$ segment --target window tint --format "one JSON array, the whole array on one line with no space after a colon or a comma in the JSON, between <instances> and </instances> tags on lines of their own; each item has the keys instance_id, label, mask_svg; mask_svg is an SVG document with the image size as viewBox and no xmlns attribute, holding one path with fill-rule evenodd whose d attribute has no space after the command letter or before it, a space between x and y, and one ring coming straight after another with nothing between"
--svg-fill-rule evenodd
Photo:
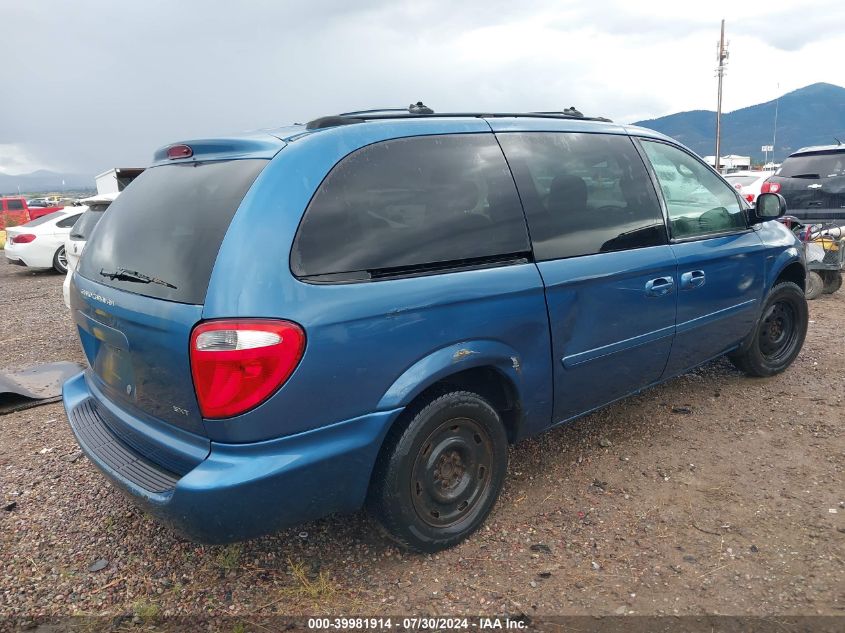
<instances>
[{"instance_id":1,"label":"window tint","mask_svg":"<svg viewBox=\"0 0 845 633\"><path fill-rule=\"evenodd\" d=\"M245 194L268 161L251 159L167 165L147 169L112 203L89 238L78 268L80 274L99 283L137 294L184 303L201 304L204 300L212 269L224 235ZM140 283L120 278L111 279L101 274L101 270L113 272L119 269L136 272L166 283Z\"/></svg>"},{"instance_id":2,"label":"window tint","mask_svg":"<svg viewBox=\"0 0 845 633\"><path fill-rule=\"evenodd\" d=\"M17 199L11 199L7 201L7 209L11 211L12 210L23 210L24 206L22 201Z\"/></svg>"},{"instance_id":3,"label":"window tint","mask_svg":"<svg viewBox=\"0 0 845 633\"><path fill-rule=\"evenodd\" d=\"M470 265L484 259L526 254L530 249L524 217L512 178L500 149L492 134L406 137L375 144L352 153L337 164L321 184L305 213L291 252L291 269L300 277L333 276L337 279L365 279L417 271L424 267L441 267L460 262Z\"/></svg>"},{"instance_id":4,"label":"window tint","mask_svg":"<svg viewBox=\"0 0 845 633\"><path fill-rule=\"evenodd\" d=\"M72 227L80 217L81 214L75 214L67 217L57 222L56 226L60 228L65 228ZM44 217L49 217L48 215Z\"/></svg>"},{"instance_id":5,"label":"window tint","mask_svg":"<svg viewBox=\"0 0 845 633\"><path fill-rule=\"evenodd\" d=\"M643 163L630 138L624 136L575 133L500 133L498 137L513 171L528 218L536 259L547 260L658 245L666 242L666 234L658 199Z\"/></svg>"},{"instance_id":6,"label":"window tint","mask_svg":"<svg viewBox=\"0 0 845 633\"><path fill-rule=\"evenodd\" d=\"M833 153L804 154L788 157L775 175L783 177L795 177L814 178L837 177L845 175L845 152L837 152Z\"/></svg>"},{"instance_id":7,"label":"window tint","mask_svg":"<svg viewBox=\"0 0 845 633\"><path fill-rule=\"evenodd\" d=\"M664 196L670 221L672 237L683 238L747 228L745 216L734 189L721 180L713 171L687 153L677 148L663 143L643 141L643 146L654 168Z\"/></svg>"}]
</instances>

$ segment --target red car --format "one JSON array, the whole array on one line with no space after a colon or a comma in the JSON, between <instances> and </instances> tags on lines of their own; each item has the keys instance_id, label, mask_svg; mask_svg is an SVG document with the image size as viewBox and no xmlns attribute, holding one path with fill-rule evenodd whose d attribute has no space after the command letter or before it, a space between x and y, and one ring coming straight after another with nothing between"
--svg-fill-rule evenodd
<instances>
[{"instance_id":1,"label":"red car","mask_svg":"<svg viewBox=\"0 0 845 633\"><path fill-rule=\"evenodd\" d=\"M24 197L5 197L0 199L0 230L4 230L8 226L17 226L64 208L63 206L36 207L29 207Z\"/></svg>"}]
</instances>

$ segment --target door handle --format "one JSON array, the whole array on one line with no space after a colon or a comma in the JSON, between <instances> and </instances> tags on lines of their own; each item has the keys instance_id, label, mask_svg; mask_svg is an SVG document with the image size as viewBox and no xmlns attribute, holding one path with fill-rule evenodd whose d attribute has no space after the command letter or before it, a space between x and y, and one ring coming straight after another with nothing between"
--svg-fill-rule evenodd
<instances>
[{"instance_id":1,"label":"door handle","mask_svg":"<svg viewBox=\"0 0 845 633\"><path fill-rule=\"evenodd\" d=\"M650 280L645 284L645 289L648 296L656 296L654 297L664 296L672 292L674 285L674 281L672 277L668 276L666 277L661 277Z\"/></svg>"},{"instance_id":2,"label":"door handle","mask_svg":"<svg viewBox=\"0 0 845 633\"><path fill-rule=\"evenodd\" d=\"M686 272L681 275L680 287L682 290L698 288L705 284L705 273L701 270L695 270L693 271Z\"/></svg>"}]
</instances>

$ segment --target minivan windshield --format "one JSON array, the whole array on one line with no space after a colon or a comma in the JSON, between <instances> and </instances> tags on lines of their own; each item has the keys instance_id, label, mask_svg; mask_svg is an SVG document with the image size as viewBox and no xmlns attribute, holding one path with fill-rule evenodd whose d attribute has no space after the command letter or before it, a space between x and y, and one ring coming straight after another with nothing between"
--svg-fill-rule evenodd
<instances>
[{"instance_id":1,"label":"minivan windshield","mask_svg":"<svg viewBox=\"0 0 845 633\"><path fill-rule=\"evenodd\" d=\"M216 256L226 231L245 194L268 161L261 159L236 160L172 164L149 168L130 184L111 205L86 245L78 270L79 274L92 281L122 290L151 297L189 304L203 304Z\"/></svg>"},{"instance_id":2,"label":"minivan windshield","mask_svg":"<svg viewBox=\"0 0 845 633\"><path fill-rule=\"evenodd\" d=\"M781 177L816 178L836 177L845 175L845 152L829 152L814 154L802 154L788 157L776 174Z\"/></svg>"}]
</instances>

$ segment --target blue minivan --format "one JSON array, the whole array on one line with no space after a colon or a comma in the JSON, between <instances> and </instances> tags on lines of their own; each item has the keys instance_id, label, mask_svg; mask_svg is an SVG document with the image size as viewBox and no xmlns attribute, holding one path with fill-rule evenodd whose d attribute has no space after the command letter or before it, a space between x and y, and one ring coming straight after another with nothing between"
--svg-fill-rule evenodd
<instances>
[{"instance_id":1,"label":"blue minivan","mask_svg":"<svg viewBox=\"0 0 845 633\"><path fill-rule=\"evenodd\" d=\"M808 322L803 255L791 232L774 220L786 211L778 194L763 194L753 209L717 173L681 145L655 132L582 116L579 112L438 114L418 103L408 109L346 113L255 135L188 141L160 149L150 167L117 198L90 238L70 286L72 314L90 367L64 384L64 402L71 427L87 457L136 502L195 541L212 542L243 540L306 520L368 507L388 535L410 550L433 551L454 545L480 526L498 497L506 474L508 445L570 420L725 354L751 376L770 376L787 368L802 348Z\"/></svg>"}]
</instances>

